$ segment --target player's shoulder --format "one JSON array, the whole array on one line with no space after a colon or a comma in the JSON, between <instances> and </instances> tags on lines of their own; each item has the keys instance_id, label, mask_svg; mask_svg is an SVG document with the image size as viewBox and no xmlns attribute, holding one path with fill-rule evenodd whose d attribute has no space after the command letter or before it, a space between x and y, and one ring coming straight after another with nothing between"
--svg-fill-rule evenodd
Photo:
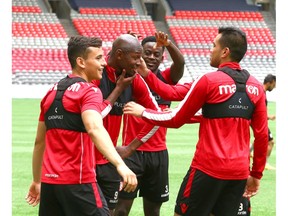
<instances>
[{"instance_id":1,"label":"player's shoulder","mask_svg":"<svg viewBox=\"0 0 288 216\"><path fill-rule=\"evenodd\" d=\"M205 79L207 82L212 83L219 83L219 82L221 83L233 80L226 74L221 71L215 70L217 71L208 72L199 77L199 79Z\"/></svg>"},{"instance_id":2,"label":"player's shoulder","mask_svg":"<svg viewBox=\"0 0 288 216\"><path fill-rule=\"evenodd\" d=\"M65 93L65 95L74 95L73 97L81 97L88 94L102 94L101 91L96 84L88 82L82 81L78 82L77 82L68 87Z\"/></svg>"},{"instance_id":3,"label":"player's shoulder","mask_svg":"<svg viewBox=\"0 0 288 216\"><path fill-rule=\"evenodd\" d=\"M253 83L255 85L263 86L262 82L261 82L254 76L250 74L250 75L247 81L249 83Z\"/></svg>"}]
</instances>

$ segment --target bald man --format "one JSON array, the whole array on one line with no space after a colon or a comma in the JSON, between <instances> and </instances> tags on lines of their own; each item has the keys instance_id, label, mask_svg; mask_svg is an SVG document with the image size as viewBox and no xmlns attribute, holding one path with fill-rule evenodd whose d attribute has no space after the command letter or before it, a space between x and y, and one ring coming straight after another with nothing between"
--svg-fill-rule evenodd
<instances>
[{"instance_id":1,"label":"bald man","mask_svg":"<svg viewBox=\"0 0 288 216\"><path fill-rule=\"evenodd\" d=\"M142 57L142 47L137 38L129 34L124 34L120 36L113 42L112 49L107 56L106 59L107 64L103 71L102 79L94 82L101 89L104 99L107 98L116 86L116 81L124 70L126 71L126 75L132 76L140 69L141 61L143 61ZM142 77L138 74L136 74L132 84L125 89L113 105L112 109L108 115L103 119L103 123L111 138L115 147L116 147L118 138L120 133L122 119L123 113L122 109L126 103L133 100L143 105L155 110L159 109L158 105ZM110 211L110 215L112 215L118 201L118 196L120 185L120 177L115 168L96 148L95 150L97 181L106 199ZM132 142L141 144L145 142L160 128L145 122L141 131L140 131ZM129 124L127 127L123 128L123 134L127 133L131 129Z\"/></svg>"}]
</instances>

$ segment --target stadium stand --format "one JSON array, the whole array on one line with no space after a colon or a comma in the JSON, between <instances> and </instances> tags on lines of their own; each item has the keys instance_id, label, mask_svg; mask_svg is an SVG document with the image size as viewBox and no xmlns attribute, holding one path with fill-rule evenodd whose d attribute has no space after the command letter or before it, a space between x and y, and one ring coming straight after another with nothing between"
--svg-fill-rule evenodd
<instances>
[{"instance_id":1,"label":"stadium stand","mask_svg":"<svg viewBox=\"0 0 288 216\"><path fill-rule=\"evenodd\" d=\"M38 12L32 13L32 10L26 10L27 12L19 12L21 10L15 10L17 12L13 12L12 25L13 40L12 57L12 84L28 84L32 85L47 84L51 84L55 82L64 75L71 71L67 58L66 51L68 36L55 13L46 13L42 12L36 0L28 0L32 3L18 0L13 2L13 6L17 4L19 7L23 6L28 7L39 8ZM128 29L136 32L144 37L148 35L153 35L155 31L155 26L150 16L141 15L137 15L136 10L132 6L130 1L120 1L115 1L88 1L73 1L77 6L78 11L71 13L71 19L77 32L81 35L90 36L100 36L103 40L103 48L106 55L111 47L114 39L121 34L126 33ZM106 8L111 4L117 8ZM96 8L95 5L104 7ZM119 8L119 2L121 2L121 8ZM95 6L91 8L88 6Z\"/></svg>"},{"instance_id":2,"label":"stadium stand","mask_svg":"<svg viewBox=\"0 0 288 216\"><path fill-rule=\"evenodd\" d=\"M217 1L217 4L208 4L208 1L192 0L190 4L186 4L185 10L183 10L186 1L176 1L168 0L174 12L174 16L165 16L170 32L179 48L185 57L186 67L188 71L183 78L189 80L189 76L194 78L206 72L216 70L209 66L209 62L210 48L219 26L236 26L242 29L246 32L248 41L248 49L247 53L242 61L242 67L247 69L252 74L262 81L265 76L269 73L275 74L275 55L276 51L275 46L275 40L270 30L266 24L261 13L258 11L258 7L247 5L246 1L238 1L232 4L231 1ZM230 6L224 8L225 4ZM242 5L244 2L246 6Z\"/></svg>"},{"instance_id":3,"label":"stadium stand","mask_svg":"<svg viewBox=\"0 0 288 216\"><path fill-rule=\"evenodd\" d=\"M44 13L39 6L37 0L19 1L14 0L12 6L18 9L12 13L12 80L12 84L50 84L61 78L66 74L70 72L70 66L67 59L66 49L68 37L64 29L55 14L51 13Z\"/></svg>"},{"instance_id":4,"label":"stadium stand","mask_svg":"<svg viewBox=\"0 0 288 216\"><path fill-rule=\"evenodd\" d=\"M101 1L97 0L91 1L74 1L74 3L77 4L77 10L80 12L71 14L71 18L75 28L79 33L80 35L89 36L99 36L103 41L103 48L106 54L110 49L115 38L121 34L126 33L129 29L139 34L143 37L150 35L154 35L156 29L154 24L150 16L144 15L138 15L136 11L132 6L131 1L123 0L120 1L116 0Z\"/></svg>"},{"instance_id":5,"label":"stadium stand","mask_svg":"<svg viewBox=\"0 0 288 216\"><path fill-rule=\"evenodd\" d=\"M12 12L16 12L31 13L41 13L42 11L38 4L36 0L32 1L34 0L23 1L19 0L13 0L12 5Z\"/></svg>"},{"instance_id":6,"label":"stadium stand","mask_svg":"<svg viewBox=\"0 0 288 216\"><path fill-rule=\"evenodd\" d=\"M207 0L167 0L169 12L166 7L166 14L161 21L152 20L152 16L142 12L136 2L142 2L142 7L145 1L115 0L65 0L70 9L61 14L69 14L67 25L77 34L88 36L100 36L103 40L103 48L106 55L110 49L113 41L117 36L130 30L136 32L144 37L148 35L153 35L156 29L168 32L171 38L178 46L184 55L186 64L184 75L180 82L190 81L205 72L216 70L209 66L209 55L212 41L216 34L219 26L233 25L242 28L247 34L249 47L246 56L242 62L242 66L247 69L261 81L267 73L275 73L275 40L258 6L247 4L246 0L220 0L213 4ZM12 81L14 85L36 85L51 84L71 71L67 58L66 50L69 33L63 21L65 17L59 17L64 1L57 6L57 0L53 0L53 10L43 9L43 5L47 5L50 0L12 0L12 31L13 35L12 46ZM165 58L161 67L167 67L172 63L165 53ZM54 7L58 7L57 14Z\"/></svg>"}]
</instances>

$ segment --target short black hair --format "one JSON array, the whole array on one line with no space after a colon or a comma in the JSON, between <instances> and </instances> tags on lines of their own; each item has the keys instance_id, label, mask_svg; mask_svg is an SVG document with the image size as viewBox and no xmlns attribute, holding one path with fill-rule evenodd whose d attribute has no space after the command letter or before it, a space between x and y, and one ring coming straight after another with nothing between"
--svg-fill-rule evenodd
<instances>
[{"instance_id":1,"label":"short black hair","mask_svg":"<svg viewBox=\"0 0 288 216\"><path fill-rule=\"evenodd\" d=\"M221 36L219 42L222 47L223 48L228 47L230 51L230 54L231 60L235 61L239 63L241 61L245 54L247 50L247 38L245 32L244 32L240 29L236 27L219 27L218 32Z\"/></svg>"},{"instance_id":2,"label":"short black hair","mask_svg":"<svg viewBox=\"0 0 288 216\"><path fill-rule=\"evenodd\" d=\"M155 42L156 44L157 41L155 36L148 36L144 38L141 42L142 48L146 43L151 42ZM164 53L164 51L165 47L163 45L162 49Z\"/></svg>"},{"instance_id":3,"label":"short black hair","mask_svg":"<svg viewBox=\"0 0 288 216\"><path fill-rule=\"evenodd\" d=\"M89 52L88 48L91 47L95 47L99 48L102 47L102 41L99 37L95 37L77 36L73 36L69 39L68 44L67 53L70 64L73 69L76 65L76 59L79 57L83 57L84 59L88 56L87 55Z\"/></svg>"},{"instance_id":4,"label":"short black hair","mask_svg":"<svg viewBox=\"0 0 288 216\"><path fill-rule=\"evenodd\" d=\"M276 75L270 74L268 74L264 79L264 80L263 84L270 83L274 81L276 82Z\"/></svg>"}]
</instances>

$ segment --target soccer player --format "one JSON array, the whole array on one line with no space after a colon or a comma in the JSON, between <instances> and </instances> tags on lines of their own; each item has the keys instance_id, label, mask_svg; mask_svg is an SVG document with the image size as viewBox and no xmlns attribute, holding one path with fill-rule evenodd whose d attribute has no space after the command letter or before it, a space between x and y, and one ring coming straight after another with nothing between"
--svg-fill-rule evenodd
<instances>
[{"instance_id":1,"label":"soccer player","mask_svg":"<svg viewBox=\"0 0 288 216\"><path fill-rule=\"evenodd\" d=\"M94 82L101 90L105 99L114 89L117 81L123 70L125 70L127 75L131 76L135 74L141 64L142 58L142 47L137 38L129 34L120 35L113 43L112 48L107 57L107 65L104 67L102 79ZM113 142L114 146L116 146L120 131L123 113L122 109L127 102L133 100L152 109L157 110L159 109L158 105L142 77L138 74L136 74L131 85L124 90L113 105L112 109L108 115L103 120L104 126L107 130ZM97 181L107 201L110 211L110 215L113 215L114 210L118 200L118 196L120 185L120 177L115 168L100 152L96 150L96 165ZM134 136L132 142L138 145L144 143L157 131L159 127L148 123L144 123L140 132ZM129 132L131 128L123 126L123 130Z\"/></svg>"},{"instance_id":2,"label":"soccer player","mask_svg":"<svg viewBox=\"0 0 288 216\"><path fill-rule=\"evenodd\" d=\"M140 192L139 196L143 197L143 202L144 214L147 216L156 216L160 215L160 210L162 203L169 200L168 162L168 153L166 143L166 138L167 128L161 126L152 137L144 143L139 146L129 145L141 130L145 121L130 115L124 115L124 126L122 144L126 148L118 148L117 150L124 159L126 164L137 176L139 184L136 190L132 193L128 193L120 191L119 196L119 200L116 207L114 216L120 216L128 215L131 209L134 199L137 197L138 189ZM182 76L184 71L184 59L178 48L168 39L168 35L162 32L156 32L154 36L149 36L143 39L141 43L143 48L143 52L142 56L148 68L157 78L169 84L176 84ZM172 66L160 72L159 67L164 58L163 54L166 47L173 61ZM152 93L161 109L164 110L170 107L172 101L163 99L152 90ZM136 149L135 153L132 152Z\"/></svg>"},{"instance_id":3,"label":"soccer player","mask_svg":"<svg viewBox=\"0 0 288 216\"><path fill-rule=\"evenodd\" d=\"M240 63L247 50L247 43L246 34L238 28L232 27L220 27L211 47L210 65L219 69L217 71L204 74L194 81L188 93L176 109L169 112L156 112L150 109L146 109L140 105L133 102L128 103L124 108L124 113L140 116L147 122L161 126L178 128L185 124L201 107L203 116L199 129L199 138L191 165L180 187L176 203L174 215L205 216L211 214L225 216L237 215L239 204L243 194L247 197L254 196L258 191L266 162L267 146L268 141L267 134L267 109L265 103L265 93L261 83L254 77L240 67ZM254 149L253 166L249 171L250 122L254 135Z\"/></svg>"},{"instance_id":4,"label":"soccer player","mask_svg":"<svg viewBox=\"0 0 288 216\"><path fill-rule=\"evenodd\" d=\"M155 74L150 71L141 70L141 75L144 79L150 88L158 93L159 95L167 100L172 100L176 101L183 100L186 95L191 87L193 83L193 82L186 83L182 84L170 85L158 80L158 79L155 75ZM240 202L238 211L236 215L241 215L250 216L251 212L251 202L249 197L245 197L243 196ZM202 115L201 110L191 119L191 123L199 123L201 120L203 116ZM268 149L269 151L269 146Z\"/></svg>"},{"instance_id":5,"label":"soccer player","mask_svg":"<svg viewBox=\"0 0 288 216\"><path fill-rule=\"evenodd\" d=\"M271 74L268 74L264 79L263 85L265 92L269 91L270 93L276 86L276 76ZM267 161L265 167L266 170L275 170L276 168L272 166L268 163L268 160L271 154L272 150L274 146L274 143L273 136L269 128L268 129L268 144L267 157ZM274 115L267 115L267 119L270 120L275 120L276 118L276 116ZM268 103L268 102L266 98L266 107Z\"/></svg>"},{"instance_id":6,"label":"soccer player","mask_svg":"<svg viewBox=\"0 0 288 216\"><path fill-rule=\"evenodd\" d=\"M33 154L33 180L31 184L27 195L26 200L30 205L35 206L40 202L39 215L43 216L60 215L100 215L107 216L109 212L106 201L96 181L94 152L96 147L114 166L122 178L125 191L130 192L136 189L137 183L137 179L135 175L125 164L115 149L109 135L103 126L102 117L103 106L115 101L114 99L110 101L103 101L102 93L99 88L91 83L92 80L99 80L102 78L103 68L107 65L103 56L102 41L100 38L91 38L80 36L75 37L71 37L68 43L68 56L72 69L72 74L68 75L50 88L45 96L41 101L41 110L38 125ZM116 96L125 88L117 86Z\"/></svg>"}]
</instances>

